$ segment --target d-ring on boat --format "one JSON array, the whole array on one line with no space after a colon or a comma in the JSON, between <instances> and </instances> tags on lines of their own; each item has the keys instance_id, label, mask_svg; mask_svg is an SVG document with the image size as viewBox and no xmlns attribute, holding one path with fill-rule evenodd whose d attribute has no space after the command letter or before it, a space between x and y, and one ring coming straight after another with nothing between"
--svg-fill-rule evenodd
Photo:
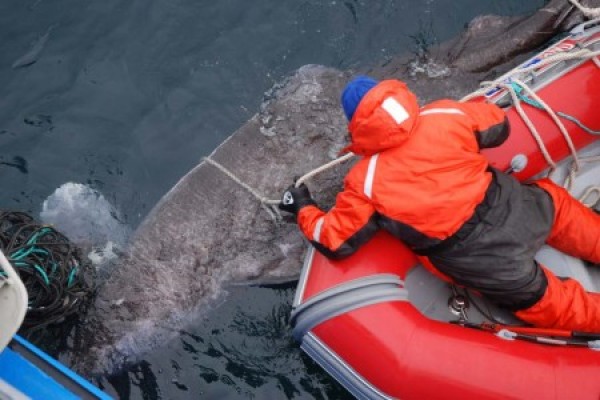
<instances>
[{"instance_id":1,"label":"d-ring on boat","mask_svg":"<svg viewBox=\"0 0 600 400\"><path fill-rule=\"evenodd\" d=\"M293 333L304 351L358 398L375 399L422 399L449 398L504 399L508 398L549 399L554 398L597 399L600 392L600 335L578 338L554 332L521 327L513 316L486 303L482 298L448 284L428 272L408 248L385 232L380 232L356 253L341 261L329 260L311 248L307 256L296 294L292 315ZM568 36L468 97L472 101L491 101L504 107L511 122L511 136L501 147L483 150L494 168L512 173L521 181L544 175L553 167L552 179L567 186L575 197L598 210L600 185L600 19L577 26ZM600 291L600 268L588 266L582 261L545 246L536 257L558 275L576 278L588 291Z\"/></svg>"}]
</instances>

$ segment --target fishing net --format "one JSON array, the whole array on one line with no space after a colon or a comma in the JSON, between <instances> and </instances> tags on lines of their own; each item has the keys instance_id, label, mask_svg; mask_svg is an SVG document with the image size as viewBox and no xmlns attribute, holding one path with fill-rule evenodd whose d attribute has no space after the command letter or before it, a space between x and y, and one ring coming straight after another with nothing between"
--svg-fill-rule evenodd
<instances>
[{"instance_id":1,"label":"fishing net","mask_svg":"<svg viewBox=\"0 0 600 400\"><path fill-rule=\"evenodd\" d=\"M61 322L70 316L84 311L94 291L94 267L82 257L79 250L63 235L50 226L38 224L28 214L20 212L0 211L0 248L18 273L27 290L29 299L28 309L21 329L29 333L36 331L49 325ZM5 274L0 267L0 276Z\"/></svg>"}]
</instances>

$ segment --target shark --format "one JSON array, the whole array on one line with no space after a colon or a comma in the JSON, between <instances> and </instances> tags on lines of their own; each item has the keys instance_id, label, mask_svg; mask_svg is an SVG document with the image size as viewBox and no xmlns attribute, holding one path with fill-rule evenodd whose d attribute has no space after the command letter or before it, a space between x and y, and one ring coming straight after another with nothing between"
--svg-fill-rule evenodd
<instances>
[{"instance_id":1,"label":"shark","mask_svg":"<svg viewBox=\"0 0 600 400\"><path fill-rule=\"evenodd\" d=\"M277 199L294 178L335 159L347 140L347 123L339 103L340 94L346 82L358 73L370 75L380 79L393 78L404 80L423 103L444 97L459 98L477 88L478 83L513 67L548 40L584 19L582 12L566 0L552 0L532 15L519 17L481 16L472 21L457 38L430 48L418 55L404 54L359 71L344 71L320 65L305 65L268 91L258 112L227 139L206 159L202 160L178 182L155 206L132 235L128 244L112 267L109 277L102 283L84 321L69 363L78 371L88 376L109 374L176 336L192 320L218 306L226 297L226 285L291 281L298 278L307 244L292 219L275 219L258 198ZM331 205L342 186L342 178L353 162L349 160L314 177L308 183L314 198L323 208Z\"/></svg>"}]
</instances>

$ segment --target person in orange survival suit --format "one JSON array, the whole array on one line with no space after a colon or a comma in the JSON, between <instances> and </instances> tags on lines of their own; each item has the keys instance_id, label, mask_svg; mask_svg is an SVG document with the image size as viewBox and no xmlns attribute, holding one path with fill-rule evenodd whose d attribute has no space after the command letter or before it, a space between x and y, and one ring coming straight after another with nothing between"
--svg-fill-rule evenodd
<instances>
[{"instance_id":1,"label":"person in orange survival suit","mask_svg":"<svg viewBox=\"0 0 600 400\"><path fill-rule=\"evenodd\" d=\"M594 263L600 263L600 217L573 198L563 189L546 179L530 184L522 184L512 177L491 168L479 149L500 146L509 135L510 127L503 110L493 104L439 100L419 108L416 97L403 82L396 80L376 81L364 75L351 81L342 92L342 105L349 122L351 145L345 149L362 157L345 177L343 191L338 194L334 207L326 213L317 207L306 186L288 188L282 198L280 209L293 213L302 232L321 253L332 258L341 258L351 254L380 228L385 229L432 263L435 268L459 284L476 290L499 305L513 311L520 319L540 327L593 332L600 332L600 295L587 293L576 280L561 280L534 260L534 255L545 242L564 252Z\"/></svg>"}]
</instances>

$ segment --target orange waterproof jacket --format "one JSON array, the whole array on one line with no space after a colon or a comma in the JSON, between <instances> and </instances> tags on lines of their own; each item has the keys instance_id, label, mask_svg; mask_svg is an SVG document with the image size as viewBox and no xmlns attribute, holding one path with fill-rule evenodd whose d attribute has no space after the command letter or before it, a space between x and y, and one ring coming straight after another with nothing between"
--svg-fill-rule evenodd
<instances>
[{"instance_id":1,"label":"orange waterproof jacket","mask_svg":"<svg viewBox=\"0 0 600 400\"><path fill-rule=\"evenodd\" d=\"M461 103L450 100L440 100L419 108L415 95L399 80L387 80L379 83L363 97L349 125L351 144L347 149L362 157L346 176L343 191L338 194L334 207L327 213L312 205L303 207L298 214L298 223L302 231L317 248L330 257L339 258L351 254L379 228L384 228L416 250L432 247L454 234L472 215L477 205L482 202L492 179L487 160L479 152L480 148L498 146L508 137L508 124L503 111L495 105L484 103Z\"/></svg>"}]
</instances>

